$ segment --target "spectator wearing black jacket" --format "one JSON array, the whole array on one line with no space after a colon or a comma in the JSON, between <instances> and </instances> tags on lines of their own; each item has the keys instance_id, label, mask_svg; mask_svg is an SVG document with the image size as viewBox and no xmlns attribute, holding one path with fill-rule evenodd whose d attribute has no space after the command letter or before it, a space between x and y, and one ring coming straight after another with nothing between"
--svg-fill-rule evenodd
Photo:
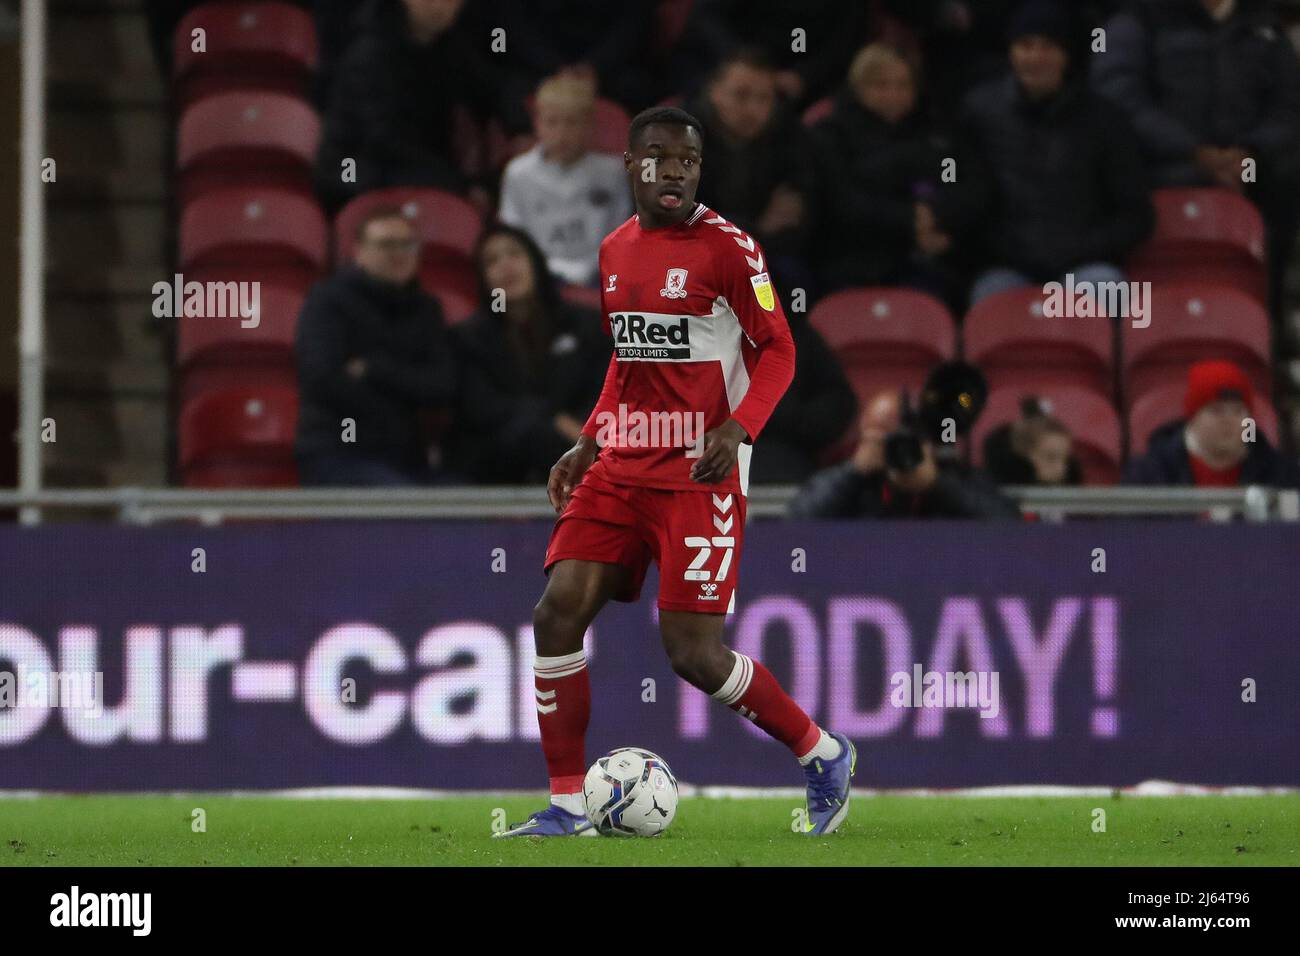
<instances>
[{"instance_id":1,"label":"spectator wearing black jacket","mask_svg":"<svg viewBox=\"0 0 1300 956\"><path fill-rule=\"evenodd\" d=\"M712 66L740 47L762 50L775 70L778 92L796 109L802 109L830 93L838 86L855 52L867 41L871 24L867 3L856 0L765 0L759 5L750 0L696 0L670 62L669 74L677 91L692 95L705 83Z\"/></svg>"},{"instance_id":2,"label":"spectator wearing black jacket","mask_svg":"<svg viewBox=\"0 0 1300 956\"><path fill-rule=\"evenodd\" d=\"M426 3L421 0L371 0L355 21L359 32L333 76L317 162L317 190L326 206L333 211L364 191L393 186L424 186L469 194L481 204L487 204L486 192L463 170L454 145L458 118L479 120L499 119L507 132L519 136L529 133L529 119L522 103L507 96L503 84L480 48L457 24L461 2ZM345 160L355 161L355 181L345 177Z\"/></svg>"},{"instance_id":3,"label":"spectator wearing black jacket","mask_svg":"<svg viewBox=\"0 0 1300 956\"><path fill-rule=\"evenodd\" d=\"M802 483L815 472L824 453L837 444L853 420L857 405L856 398L839 361L820 334L809 323L805 315L791 310L786 303L786 312L796 348L795 377L766 424L751 463L750 482L756 484L783 484Z\"/></svg>"},{"instance_id":4,"label":"spectator wearing black jacket","mask_svg":"<svg viewBox=\"0 0 1300 956\"><path fill-rule=\"evenodd\" d=\"M439 412L445 412L455 397L456 365L439 303L421 290L416 279L420 248L413 227L397 208L374 210L358 227L356 261L313 286L299 319L296 335L300 404L296 449L302 485L416 485L439 480L429 458L428 427Z\"/></svg>"},{"instance_id":5,"label":"spectator wearing black jacket","mask_svg":"<svg viewBox=\"0 0 1300 956\"><path fill-rule=\"evenodd\" d=\"M573 445L599 396L612 352L595 312L561 301L554 278L547 271L542 251L524 230L498 223L484 231L475 253L480 289L481 309L453 329L460 354L462 386L447 458L455 468L480 482L524 484L544 481L556 460Z\"/></svg>"},{"instance_id":6,"label":"spectator wearing black jacket","mask_svg":"<svg viewBox=\"0 0 1300 956\"><path fill-rule=\"evenodd\" d=\"M1269 5L1261 0L1148 0L1115 17L1107 23L1108 51L1094 59L1093 86L1128 112L1159 186L1216 185L1247 196L1259 206L1268 230L1272 301L1276 309L1281 303L1282 281L1300 218L1300 61ZM1247 159L1255 162L1253 173L1247 177Z\"/></svg>"},{"instance_id":7,"label":"spectator wearing black jacket","mask_svg":"<svg viewBox=\"0 0 1300 956\"><path fill-rule=\"evenodd\" d=\"M510 90L515 97L526 96L547 78L563 71L573 72L596 83L598 95L612 99L634 113L651 104L653 78L645 65L648 59L646 44L653 28L654 3L646 0L521 0L480 0L473 12L474 22L489 31L482 42L491 43L490 29L498 27L504 29L504 47L492 54L498 85L507 71L510 75Z\"/></svg>"},{"instance_id":8,"label":"spectator wearing black jacket","mask_svg":"<svg viewBox=\"0 0 1300 956\"><path fill-rule=\"evenodd\" d=\"M1077 283L1124 281L1121 264L1152 229L1154 218L1143 160L1130 124L1118 107L1088 90L1071 54L1076 33L1068 9L1054 0L1030 0L1013 15L1009 32L1012 75L974 90L964 105L959 141L956 182L942 189L936 209L941 227L984 256L986 268L975 280L970 297L972 303L998 291L1062 280L1069 272Z\"/></svg>"},{"instance_id":9,"label":"spectator wearing black jacket","mask_svg":"<svg viewBox=\"0 0 1300 956\"><path fill-rule=\"evenodd\" d=\"M1249 378L1232 362L1215 360L1196 363L1189 369L1183 420L1171 422L1157 429L1150 437L1146 454L1131 461L1124 478L1128 484L1212 487L1243 487L1257 485L1300 489L1300 463L1274 448L1259 428L1249 430L1245 420L1252 415L1255 398Z\"/></svg>"},{"instance_id":10,"label":"spectator wearing black jacket","mask_svg":"<svg viewBox=\"0 0 1300 956\"><path fill-rule=\"evenodd\" d=\"M952 152L943 137L933 132L917 109L919 91L916 65L901 51L878 42L861 50L850 67L846 87L835 96L832 112L812 129L813 154L817 188L816 215L818 240L813 258L818 265L820 294L851 286L904 285L916 287L948 299L956 292L956 274L946 255L952 239L938 227L930 204L938 190L943 158Z\"/></svg>"},{"instance_id":11,"label":"spectator wearing black jacket","mask_svg":"<svg viewBox=\"0 0 1300 956\"><path fill-rule=\"evenodd\" d=\"M900 475L887 467L884 454L885 438L899 423L899 396L893 392L884 392L874 397L863 414L860 441L851 459L815 474L790 503L787 514L794 518L951 518L1020 519L1018 504L1001 494L995 485L984 476L951 459L938 460L931 445L924 443L925 461L912 472Z\"/></svg>"},{"instance_id":12,"label":"spectator wearing black jacket","mask_svg":"<svg viewBox=\"0 0 1300 956\"><path fill-rule=\"evenodd\" d=\"M761 241L777 286L782 288L809 287L808 273L801 257L810 231L810 199L813 185L806 159L806 139L802 124L778 98L774 71L762 52L742 48L728 55L719 65L698 99L687 107L704 125L708 173L701 181L698 199Z\"/></svg>"}]
</instances>

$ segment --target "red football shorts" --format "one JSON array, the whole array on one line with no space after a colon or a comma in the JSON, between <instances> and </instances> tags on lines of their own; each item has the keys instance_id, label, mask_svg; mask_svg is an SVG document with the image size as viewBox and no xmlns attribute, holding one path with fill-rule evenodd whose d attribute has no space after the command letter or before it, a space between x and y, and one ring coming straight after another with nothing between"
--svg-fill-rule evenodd
<instances>
[{"instance_id":1,"label":"red football shorts","mask_svg":"<svg viewBox=\"0 0 1300 956\"><path fill-rule=\"evenodd\" d=\"M616 600L630 602L638 599L651 558L658 564L660 575L658 607L664 610L722 613L734 610L734 596L745 517L746 499L740 494L658 489L612 483L588 471L571 495L551 534L544 565L546 572L558 560L575 559L624 565L631 570L631 584L625 592L615 595Z\"/></svg>"}]
</instances>

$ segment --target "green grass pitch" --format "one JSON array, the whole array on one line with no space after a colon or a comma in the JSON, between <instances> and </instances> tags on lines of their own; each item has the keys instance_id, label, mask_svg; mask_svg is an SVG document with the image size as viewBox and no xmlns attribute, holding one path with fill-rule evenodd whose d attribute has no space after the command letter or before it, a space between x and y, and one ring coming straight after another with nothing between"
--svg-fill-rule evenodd
<instances>
[{"instance_id":1,"label":"green grass pitch","mask_svg":"<svg viewBox=\"0 0 1300 956\"><path fill-rule=\"evenodd\" d=\"M840 832L825 838L805 838L790 831L795 799L683 799L671 831L654 839L489 839L495 809L514 822L539 806L541 794L425 800L308 800L195 794L188 796L51 796L28 799L0 799L0 865L103 866L311 866L315 865L494 866L577 865L1091 865L1300 865L1300 794L1241 797L1027 797L1003 798L860 796ZM206 832L192 832L194 809L206 811ZM1093 832L1094 809L1105 810L1106 833Z\"/></svg>"}]
</instances>

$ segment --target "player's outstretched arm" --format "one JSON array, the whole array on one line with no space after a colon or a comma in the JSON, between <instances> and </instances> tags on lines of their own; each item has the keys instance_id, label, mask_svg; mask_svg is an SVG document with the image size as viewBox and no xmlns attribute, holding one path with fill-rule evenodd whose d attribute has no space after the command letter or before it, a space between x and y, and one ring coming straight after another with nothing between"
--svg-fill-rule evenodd
<instances>
[{"instance_id":1,"label":"player's outstretched arm","mask_svg":"<svg viewBox=\"0 0 1300 956\"><path fill-rule=\"evenodd\" d=\"M572 448L560 457L549 473L547 490L549 500L557 513L562 512L567 505L570 495L588 469L595 460L599 447L595 439L583 433Z\"/></svg>"}]
</instances>

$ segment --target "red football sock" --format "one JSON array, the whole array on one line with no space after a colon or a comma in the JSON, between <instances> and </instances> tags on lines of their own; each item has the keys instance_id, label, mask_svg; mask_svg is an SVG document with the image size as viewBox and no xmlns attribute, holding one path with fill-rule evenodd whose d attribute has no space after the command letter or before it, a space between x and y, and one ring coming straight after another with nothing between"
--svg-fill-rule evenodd
<instances>
[{"instance_id":1,"label":"red football sock","mask_svg":"<svg viewBox=\"0 0 1300 956\"><path fill-rule=\"evenodd\" d=\"M536 657L534 663L536 700L541 738L553 795L581 792L586 770L585 751L585 733L589 723L591 701L589 677L584 651L580 650L572 654L553 657Z\"/></svg>"},{"instance_id":2,"label":"red football sock","mask_svg":"<svg viewBox=\"0 0 1300 956\"><path fill-rule=\"evenodd\" d=\"M817 742L821 731L816 724L782 688L773 675L760 663L744 655L734 652L735 663L731 674L721 688L711 695L730 708L753 722L768 734L790 748L797 757L806 754Z\"/></svg>"}]
</instances>

